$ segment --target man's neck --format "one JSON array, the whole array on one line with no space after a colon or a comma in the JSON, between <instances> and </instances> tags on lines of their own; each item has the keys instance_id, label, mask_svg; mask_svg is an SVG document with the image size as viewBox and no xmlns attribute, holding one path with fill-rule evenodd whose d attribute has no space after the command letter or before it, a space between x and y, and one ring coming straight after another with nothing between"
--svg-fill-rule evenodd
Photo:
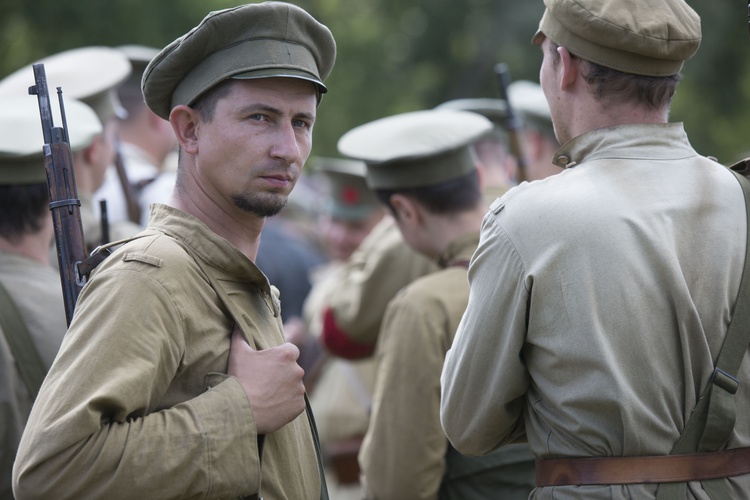
<instances>
[{"instance_id":1,"label":"man's neck","mask_svg":"<svg viewBox=\"0 0 750 500\"><path fill-rule=\"evenodd\" d=\"M3 251L20 255L50 267L51 243L49 234L42 234L42 232L38 232L24 235L18 242L11 242L4 238L0 237L0 251Z\"/></svg>"},{"instance_id":2,"label":"man's neck","mask_svg":"<svg viewBox=\"0 0 750 500\"><path fill-rule=\"evenodd\" d=\"M475 209L448 216L441 215L435 216L429 226L431 242L434 253L430 258L435 259L445 252L451 243L466 235L479 232L482 222L487 210L486 205L482 204L475 208Z\"/></svg>"},{"instance_id":3,"label":"man's neck","mask_svg":"<svg viewBox=\"0 0 750 500\"><path fill-rule=\"evenodd\" d=\"M265 218L237 210L233 212L234 217L216 205L210 204L206 206L196 203L194 198L187 196L182 196L175 190L170 202L174 207L198 218L213 232L227 240L253 262L256 258L259 246L261 232L265 224Z\"/></svg>"},{"instance_id":4,"label":"man's neck","mask_svg":"<svg viewBox=\"0 0 750 500\"><path fill-rule=\"evenodd\" d=\"M647 108L643 106L636 106L631 104L605 105L600 101L596 101L592 100L587 106L581 106L575 117L571 137L576 137L585 133L598 129L624 125L657 124L667 123L669 114L669 108L659 109Z\"/></svg>"}]
</instances>

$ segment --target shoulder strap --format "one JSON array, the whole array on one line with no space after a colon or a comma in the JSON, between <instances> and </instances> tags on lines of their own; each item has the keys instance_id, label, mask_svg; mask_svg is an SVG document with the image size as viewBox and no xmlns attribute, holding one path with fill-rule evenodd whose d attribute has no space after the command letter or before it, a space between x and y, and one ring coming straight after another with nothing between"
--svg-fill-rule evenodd
<instances>
[{"instance_id":1,"label":"shoulder strap","mask_svg":"<svg viewBox=\"0 0 750 500\"><path fill-rule=\"evenodd\" d=\"M35 399L46 375L47 371L23 319L16 305L13 301L5 287L0 282L0 326L9 345L22 379L26 386L31 396Z\"/></svg>"},{"instance_id":2,"label":"shoulder strap","mask_svg":"<svg viewBox=\"0 0 750 500\"><path fill-rule=\"evenodd\" d=\"M307 395L305 392L304 397L306 408L306 414L310 427L316 455L319 472L321 488L320 500L328 500L329 498L323 463L322 451L315 421L310 403ZM217 281L212 274L205 270L198 257L194 255L190 249L184 247L206 276L210 284L225 307L236 323L241 324L240 318L235 311L235 307L232 307L232 301L222 286Z\"/></svg>"},{"instance_id":3,"label":"shoulder strap","mask_svg":"<svg viewBox=\"0 0 750 500\"><path fill-rule=\"evenodd\" d=\"M707 385L702 392L681 435L670 454L682 454L720 450L728 440L734 428L736 419L736 404L733 398L739 387L737 373L750 343L750 181L733 167L731 171L740 183L745 201L748 224L745 261L735 308L712 375ZM685 483L661 484L656 499L663 500L670 498L685 498L684 494L675 490L685 487ZM702 482L704 488L712 499L726 498L727 492L722 479Z\"/></svg>"}]
</instances>

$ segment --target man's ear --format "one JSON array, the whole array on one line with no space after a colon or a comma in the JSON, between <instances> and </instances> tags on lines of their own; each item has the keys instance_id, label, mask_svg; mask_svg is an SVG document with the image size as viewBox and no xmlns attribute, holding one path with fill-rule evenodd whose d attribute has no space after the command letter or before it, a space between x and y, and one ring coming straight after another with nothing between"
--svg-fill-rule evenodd
<instances>
[{"instance_id":1,"label":"man's ear","mask_svg":"<svg viewBox=\"0 0 750 500\"><path fill-rule=\"evenodd\" d=\"M198 149L198 135L200 118L197 111L185 105L178 105L170 112L169 120L182 150L191 154L197 153Z\"/></svg>"},{"instance_id":2,"label":"man's ear","mask_svg":"<svg viewBox=\"0 0 750 500\"><path fill-rule=\"evenodd\" d=\"M390 199L391 206L393 207L397 221L407 227L414 227L418 224L422 217L420 210L420 208L415 200L407 196L398 193L392 195Z\"/></svg>"},{"instance_id":3,"label":"man's ear","mask_svg":"<svg viewBox=\"0 0 750 500\"><path fill-rule=\"evenodd\" d=\"M560 87L563 91L571 89L579 75L579 59L572 56L566 47L559 46L557 50L561 60L560 68L561 74L560 83Z\"/></svg>"}]
</instances>

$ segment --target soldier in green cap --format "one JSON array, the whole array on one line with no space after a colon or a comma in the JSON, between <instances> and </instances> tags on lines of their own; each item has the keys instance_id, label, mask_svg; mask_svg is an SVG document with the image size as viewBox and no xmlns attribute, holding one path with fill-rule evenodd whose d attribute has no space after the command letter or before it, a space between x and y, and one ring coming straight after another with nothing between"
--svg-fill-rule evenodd
<instances>
[{"instance_id":1,"label":"soldier in green cap","mask_svg":"<svg viewBox=\"0 0 750 500\"><path fill-rule=\"evenodd\" d=\"M335 42L329 30L301 8L283 2L262 2L209 13L199 25L164 48L147 66L141 83L148 108L171 123L181 147L177 182L169 205L154 205L147 229L112 252L82 289L66 339L41 389L24 432L14 469L14 490L18 498L249 498L317 500L328 496L318 458L314 422L307 409L298 348L284 340L278 293L253 262L265 220L283 208L309 154L317 107L335 59Z\"/></svg>"},{"instance_id":2,"label":"soldier in green cap","mask_svg":"<svg viewBox=\"0 0 750 500\"><path fill-rule=\"evenodd\" d=\"M67 328L60 277L51 260L50 249L53 245L53 224L49 208L49 193L41 145L43 141L37 100L27 96L0 99L0 193L0 320L0 447L0 498L12 499L11 483L13 463L22 432L40 385L60 346ZM65 105L72 152L77 155L86 148L101 131L100 121L90 107L74 99L67 99ZM55 123L62 123L55 99L52 103Z\"/></svg>"},{"instance_id":3,"label":"soldier in green cap","mask_svg":"<svg viewBox=\"0 0 750 500\"><path fill-rule=\"evenodd\" d=\"M537 459L534 498L726 499L750 497L750 369L746 340L728 354L738 355L737 369L715 364L735 315L747 249L747 218L742 186L728 169L694 151L680 123L669 123L668 114L684 62L696 52L701 41L700 17L685 1L544 0L546 8L533 41L543 51L540 79L561 148L555 152L553 162L565 171L540 181L519 185L492 206L483 223L480 243L469 267L470 301L443 370L441 421L450 441L460 452L479 456L517 439L526 439ZM707 413L693 412L700 400L711 401ZM711 386L711 398L700 396Z\"/></svg>"},{"instance_id":4,"label":"soldier in green cap","mask_svg":"<svg viewBox=\"0 0 750 500\"><path fill-rule=\"evenodd\" d=\"M467 264L478 242L481 221L486 211L476 156L472 146L481 137L492 132L493 126L488 119L476 113L456 110L427 110L395 115L362 125L344 134L337 144L341 153L366 162L368 183L391 212L396 225L409 246L435 263L439 270L414 281L399 292L388 304L379 334L375 356L377 367L371 419L359 456L366 499L457 498L527 498L533 486L533 460L525 445L504 448L489 456L478 459L462 456L450 448L439 422L440 375L445 354L449 348L468 300Z\"/></svg>"},{"instance_id":5,"label":"soldier in green cap","mask_svg":"<svg viewBox=\"0 0 750 500\"><path fill-rule=\"evenodd\" d=\"M325 312L322 337L328 350L337 356L353 359L363 358L372 355L386 305L399 290L415 280L435 270L434 263L415 252L406 244L391 217L385 217L365 240L342 270L338 287L331 291L323 305ZM438 105L435 109L451 109L475 112L490 119L494 125L493 132L479 137L473 147L479 159L485 197L490 202L503 194L515 184L516 160L509 153L507 146L507 133L503 127L507 116L507 106L504 100L489 98L461 98L447 101Z\"/></svg>"}]
</instances>

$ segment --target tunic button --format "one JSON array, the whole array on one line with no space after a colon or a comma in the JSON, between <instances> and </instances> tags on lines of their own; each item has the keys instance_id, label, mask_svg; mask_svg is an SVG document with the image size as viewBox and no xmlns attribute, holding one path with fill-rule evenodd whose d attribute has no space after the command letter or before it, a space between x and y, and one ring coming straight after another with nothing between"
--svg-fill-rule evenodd
<instances>
[{"instance_id":1,"label":"tunic button","mask_svg":"<svg viewBox=\"0 0 750 500\"><path fill-rule=\"evenodd\" d=\"M560 167L565 168L567 167L570 162L570 158L566 155L562 155L558 157L557 162Z\"/></svg>"}]
</instances>

